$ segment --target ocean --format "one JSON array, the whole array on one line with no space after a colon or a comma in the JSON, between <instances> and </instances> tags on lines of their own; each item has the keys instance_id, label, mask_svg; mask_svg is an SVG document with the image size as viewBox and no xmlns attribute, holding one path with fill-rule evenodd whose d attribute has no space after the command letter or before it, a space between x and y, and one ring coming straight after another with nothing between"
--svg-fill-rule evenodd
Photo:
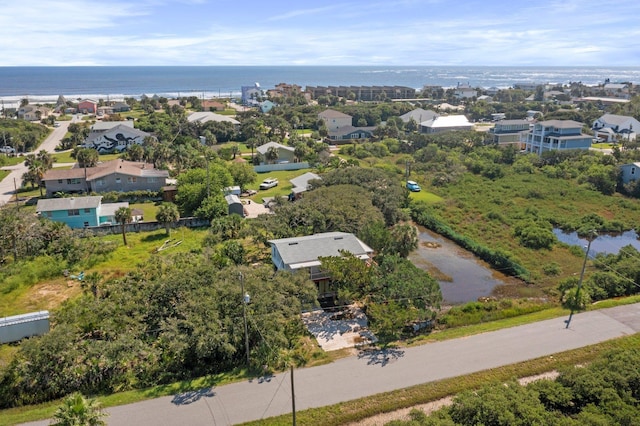
<instances>
[{"instance_id":1,"label":"ocean","mask_svg":"<svg viewBox=\"0 0 640 426\"><path fill-rule=\"evenodd\" d=\"M558 83L581 82L587 85L598 85L608 79L612 82L625 82L640 83L640 67L548 67L440 66L168 66L150 67L137 66L133 67L0 67L0 100L6 107L15 105L23 98L27 98L33 103L54 102L60 94L68 98L85 98L119 100L125 97L134 97L159 95L172 98L182 96L196 96L205 98L239 96L241 87L258 83L263 89L269 89L280 83L296 84L302 86L345 86L356 85L371 86L398 85L419 89L426 85L454 87L459 83L465 83L475 87L488 87L508 88L517 83Z\"/></svg>"}]
</instances>

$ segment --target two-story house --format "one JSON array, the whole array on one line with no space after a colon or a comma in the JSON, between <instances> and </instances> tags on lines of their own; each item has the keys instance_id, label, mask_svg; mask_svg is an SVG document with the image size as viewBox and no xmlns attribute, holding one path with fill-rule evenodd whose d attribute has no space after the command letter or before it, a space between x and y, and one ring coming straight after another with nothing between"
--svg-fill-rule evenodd
<instances>
[{"instance_id":1,"label":"two-story house","mask_svg":"<svg viewBox=\"0 0 640 426\"><path fill-rule=\"evenodd\" d=\"M521 146L522 133L530 130L530 126L532 126L532 121L521 119L514 119L510 120L501 120L495 123L495 126L489 130L489 135L491 143L502 145L516 145Z\"/></svg>"},{"instance_id":2,"label":"two-story house","mask_svg":"<svg viewBox=\"0 0 640 426\"><path fill-rule=\"evenodd\" d=\"M124 151L134 144L143 145L146 138L151 136L151 134L124 124L120 124L102 132L91 132L83 144L83 147L95 149L101 154L110 153L119 153Z\"/></svg>"},{"instance_id":3,"label":"two-story house","mask_svg":"<svg viewBox=\"0 0 640 426\"><path fill-rule=\"evenodd\" d=\"M637 131L640 131L640 121L639 121L632 117L612 114L605 114L593 122L592 128L595 134L596 138L609 142L614 142L620 139L635 140Z\"/></svg>"},{"instance_id":4,"label":"two-story house","mask_svg":"<svg viewBox=\"0 0 640 426\"><path fill-rule=\"evenodd\" d=\"M318 258L334 256L339 257L342 252L348 252L365 262L370 262L375 251L351 233L337 232L328 232L308 236L270 240L272 261L277 271L304 271L309 274L309 278L317 285L319 298L331 297L334 293L329 275L320 269L321 262Z\"/></svg>"},{"instance_id":5,"label":"two-story house","mask_svg":"<svg viewBox=\"0 0 640 426\"><path fill-rule=\"evenodd\" d=\"M326 127L328 131L337 130L344 127L352 126L352 116L343 113L335 110L328 109L318 114L318 118L324 121Z\"/></svg>"},{"instance_id":6,"label":"two-story house","mask_svg":"<svg viewBox=\"0 0 640 426\"><path fill-rule=\"evenodd\" d=\"M128 202L101 204L102 196L89 196L87 197L55 198L38 200L36 211L40 216L48 218L53 221L65 223L70 227L74 229L115 223L115 212L120 208L129 206Z\"/></svg>"},{"instance_id":7,"label":"two-story house","mask_svg":"<svg viewBox=\"0 0 640 426\"><path fill-rule=\"evenodd\" d=\"M18 110L18 118L28 121L38 121L49 116L51 113L51 109L43 106L41 106L26 104L28 105L21 106Z\"/></svg>"},{"instance_id":8,"label":"two-story house","mask_svg":"<svg viewBox=\"0 0 640 426\"><path fill-rule=\"evenodd\" d=\"M571 120L548 120L535 123L532 129L528 132L523 133L523 141L525 145L525 151L540 154L545 151L556 150L588 149L591 147L593 136L582 133L582 123Z\"/></svg>"}]
</instances>

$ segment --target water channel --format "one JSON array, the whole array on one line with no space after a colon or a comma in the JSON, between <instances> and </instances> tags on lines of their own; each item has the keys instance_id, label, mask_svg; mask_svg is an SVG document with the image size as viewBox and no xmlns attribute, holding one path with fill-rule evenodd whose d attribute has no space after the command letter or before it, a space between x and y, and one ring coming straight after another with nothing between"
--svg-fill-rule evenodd
<instances>
[{"instance_id":1,"label":"water channel","mask_svg":"<svg viewBox=\"0 0 640 426\"><path fill-rule=\"evenodd\" d=\"M485 263L477 258L471 253L463 249L453 242L421 226L417 226L418 231L419 247L408 257L416 266L427 271L438 280L442 293L444 304L459 304L477 300L482 297L492 296L497 286L520 283L520 281L502 274L493 270Z\"/></svg>"},{"instance_id":2,"label":"water channel","mask_svg":"<svg viewBox=\"0 0 640 426\"><path fill-rule=\"evenodd\" d=\"M590 249L590 254L594 255L597 253L617 254L621 248L627 245L631 245L640 251L640 240L638 234L633 230L618 234L600 234L592 243ZM554 229L553 231L559 241L571 245L577 245L582 247L586 247L588 243L587 239L579 238L576 232L566 233L559 229Z\"/></svg>"}]
</instances>

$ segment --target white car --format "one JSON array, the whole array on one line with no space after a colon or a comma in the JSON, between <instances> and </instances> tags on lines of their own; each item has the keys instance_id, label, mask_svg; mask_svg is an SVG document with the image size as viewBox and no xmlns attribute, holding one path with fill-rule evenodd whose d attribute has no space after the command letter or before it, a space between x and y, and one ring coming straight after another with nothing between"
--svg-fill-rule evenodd
<instances>
[{"instance_id":1,"label":"white car","mask_svg":"<svg viewBox=\"0 0 640 426\"><path fill-rule=\"evenodd\" d=\"M260 190L264 190L272 188L278 185L278 179L276 178L269 178L265 180L260 184L259 188Z\"/></svg>"},{"instance_id":2,"label":"white car","mask_svg":"<svg viewBox=\"0 0 640 426\"><path fill-rule=\"evenodd\" d=\"M15 149L10 146L2 146L4 147L0 147L0 152L7 154L14 153L15 151Z\"/></svg>"}]
</instances>

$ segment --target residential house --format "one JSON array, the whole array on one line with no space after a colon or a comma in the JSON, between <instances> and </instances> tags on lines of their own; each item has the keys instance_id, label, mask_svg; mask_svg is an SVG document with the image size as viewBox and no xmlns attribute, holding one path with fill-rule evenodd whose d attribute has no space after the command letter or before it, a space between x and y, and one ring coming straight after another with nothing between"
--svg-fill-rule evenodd
<instances>
[{"instance_id":1,"label":"residential house","mask_svg":"<svg viewBox=\"0 0 640 426\"><path fill-rule=\"evenodd\" d=\"M296 161L294 153L295 152L295 148L288 146L283 145L276 142L271 141L257 147L256 151L261 154L265 157L265 163L292 163ZM273 148L277 151L278 155L277 159L274 161L266 160L267 152L269 152L270 148Z\"/></svg>"},{"instance_id":2,"label":"residential house","mask_svg":"<svg viewBox=\"0 0 640 426\"><path fill-rule=\"evenodd\" d=\"M604 84L603 89L606 95L606 96L624 99L629 99L630 91L629 85L625 83L609 83Z\"/></svg>"},{"instance_id":3,"label":"residential house","mask_svg":"<svg viewBox=\"0 0 640 426\"><path fill-rule=\"evenodd\" d=\"M420 123L420 133L439 133L447 131L466 131L473 130L474 126L468 120L465 115L450 115L446 116L439 116L429 120Z\"/></svg>"},{"instance_id":4,"label":"residential house","mask_svg":"<svg viewBox=\"0 0 640 426\"><path fill-rule=\"evenodd\" d=\"M253 86L241 86L241 101L243 105L257 105L258 101L262 97L263 93L259 83L255 82Z\"/></svg>"},{"instance_id":5,"label":"residential house","mask_svg":"<svg viewBox=\"0 0 640 426\"><path fill-rule=\"evenodd\" d=\"M114 113L116 113L127 112L131 110L131 108L127 103L123 102L117 102L113 103L112 108L112 109Z\"/></svg>"},{"instance_id":6,"label":"residential house","mask_svg":"<svg viewBox=\"0 0 640 426\"><path fill-rule=\"evenodd\" d=\"M614 142L620 139L635 140L637 131L640 131L640 122L633 117L611 114L605 114L593 122L592 128L596 137L608 142Z\"/></svg>"},{"instance_id":7,"label":"residential house","mask_svg":"<svg viewBox=\"0 0 640 426\"><path fill-rule=\"evenodd\" d=\"M589 149L591 147L593 136L581 133L582 123L571 120L548 120L535 123L532 129L528 132L523 133L523 140L526 152L534 152L540 155L543 151L556 150Z\"/></svg>"},{"instance_id":8,"label":"residential house","mask_svg":"<svg viewBox=\"0 0 640 426\"><path fill-rule=\"evenodd\" d=\"M276 104L269 100L265 100L259 104L260 109L263 114L265 114L271 111L276 105Z\"/></svg>"},{"instance_id":9,"label":"residential house","mask_svg":"<svg viewBox=\"0 0 640 426\"><path fill-rule=\"evenodd\" d=\"M51 109L43 106L41 106L26 104L28 105L21 106L18 110L18 118L28 121L38 121L49 116L51 113Z\"/></svg>"},{"instance_id":10,"label":"residential house","mask_svg":"<svg viewBox=\"0 0 640 426\"><path fill-rule=\"evenodd\" d=\"M141 162L134 162L117 159L98 164L96 167L64 169L51 169L44 174L43 180L49 197L59 192L68 193L95 192L94 193L114 191L125 192L144 190L160 192L167 183L168 171L155 169L153 164Z\"/></svg>"},{"instance_id":11,"label":"residential house","mask_svg":"<svg viewBox=\"0 0 640 426\"><path fill-rule=\"evenodd\" d=\"M521 132L529 131L532 122L525 119L515 119L513 120L501 120L497 122L494 127L489 130L490 141L495 144L502 145L509 145L514 144L520 147L522 146L521 140L522 138Z\"/></svg>"},{"instance_id":12,"label":"residential house","mask_svg":"<svg viewBox=\"0 0 640 426\"><path fill-rule=\"evenodd\" d=\"M317 174L310 172L308 172L294 178L290 179L290 183L293 185L292 192L289 197L290 201L291 200L299 199L302 195L302 194L310 189L310 182L313 180L319 180L322 178Z\"/></svg>"},{"instance_id":13,"label":"residential house","mask_svg":"<svg viewBox=\"0 0 640 426\"><path fill-rule=\"evenodd\" d=\"M96 134L101 134L114 128L118 126L126 126L134 129L134 121L130 120L125 120L123 121L98 121L91 126L89 130L90 130L88 138L93 138Z\"/></svg>"},{"instance_id":14,"label":"residential house","mask_svg":"<svg viewBox=\"0 0 640 426\"><path fill-rule=\"evenodd\" d=\"M469 84L464 84L458 83L457 86L454 91L454 96L458 99L466 99L473 98L477 96L477 90L473 89Z\"/></svg>"},{"instance_id":15,"label":"residential house","mask_svg":"<svg viewBox=\"0 0 640 426\"><path fill-rule=\"evenodd\" d=\"M134 144L143 145L146 137L151 137L151 134L124 124L119 124L112 128L103 132L90 134L83 144L83 147L96 149L101 154L107 153L122 152Z\"/></svg>"},{"instance_id":16,"label":"residential house","mask_svg":"<svg viewBox=\"0 0 640 426\"><path fill-rule=\"evenodd\" d=\"M301 86L295 84L279 83L272 89L267 91L268 97L287 97L300 94L303 92Z\"/></svg>"},{"instance_id":17,"label":"residential house","mask_svg":"<svg viewBox=\"0 0 640 426\"><path fill-rule=\"evenodd\" d=\"M38 200L36 211L41 217L46 217L53 221L65 223L71 228L82 228L90 226L98 226L102 224L110 224L115 223L115 212L120 208L129 206L128 202L101 204L102 196L89 196L87 197L55 198Z\"/></svg>"},{"instance_id":18,"label":"residential house","mask_svg":"<svg viewBox=\"0 0 640 426\"><path fill-rule=\"evenodd\" d=\"M318 118L324 121L326 127L328 131L337 130L344 127L352 126L352 116L343 113L335 110L328 109L318 114Z\"/></svg>"},{"instance_id":19,"label":"residential house","mask_svg":"<svg viewBox=\"0 0 640 426\"><path fill-rule=\"evenodd\" d=\"M210 121L221 122L226 122L231 123L234 127L239 128L240 122L232 117L220 114L215 113L210 111L204 111L200 112L196 112L192 113L187 117L187 121L191 123L205 123Z\"/></svg>"},{"instance_id":20,"label":"residential house","mask_svg":"<svg viewBox=\"0 0 640 426\"><path fill-rule=\"evenodd\" d=\"M81 101L78 103L77 111L84 114L97 114L98 102L95 101L90 99L86 99Z\"/></svg>"},{"instance_id":21,"label":"residential house","mask_svg":"<svg viewBox=\"0 0 640 426\"><path fill-rule=\"evenodd\" d=\"M627 184L640 178L640 161L635 163L625 164L620 166L621 178L623 184Z\"/></svg>"},{"instance_id":22,"label":"residential house","mask_svg":"<svg viewBox=\"0 0 640 426\"><path fill-rule=\"evenodd\" d=\"M270 240L272 261L277 271L304 271L309 274L309 278L317 284L319 298L330 297L335 293L330 284L330 277L327 273L320 270L321 263L320 258L333 256L337 257L342 256L342 252L347 252L351 254L365 262L371 262L374 251L354 235L350 233L338 232L328 232L308 236Z\"/></svg>"},{"instance_id":23,"label":"residential house","mask_svg":"<svg viewBox=\"0 0 640 426\"><path fill-rule=\"evenodd\" d=\"M418 124L432 119L440 115L438 113L430 110L425 110L421 108L417 108L398 117L405 123L408 123L412 119Z\"/></svg>"},{"instance_id":24,"label":"residential house","mask_svg":"<svg viewBox=\"0 0 640 426\"><path fill-rule=\"evenodd\" d=\"M336 141L352 140L357 139L367 139L372 137L374 132L376 128L375 126L361 127L350 126L346 126L338 129L328 131L328 135L329 139Z\"/></svg>"}]
</instances>

